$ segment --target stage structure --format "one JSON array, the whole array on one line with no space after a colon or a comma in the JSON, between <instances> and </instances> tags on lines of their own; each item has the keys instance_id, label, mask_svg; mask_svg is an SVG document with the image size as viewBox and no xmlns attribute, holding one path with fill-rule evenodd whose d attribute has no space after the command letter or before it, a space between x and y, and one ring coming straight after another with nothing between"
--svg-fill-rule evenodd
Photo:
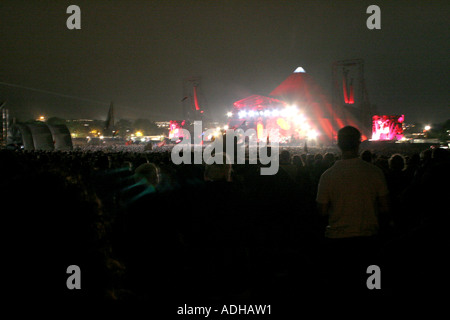
<instances>
[{"instance_id":1,"label":"stage structure","mask_svg":"<svg viewBox=\"0 0 450 320\"><path fill-rule=\"evenodd\" d=\"M0 104L1 126L1 135L0 144L1 146L5 146L7 142L7 136L9 124L9 111L5 106L5 102L4 102Z\"/></svg>"},{"instance_id":2,"label":"stage structure","mask_svg":"<svg viewBox=\"0 0 450 320\"><path fill-rule=\"evenodd\" d=\"M110 136L114 137L118 132L115 129L115 116L113 102L111 102L110 105L105 123L104 131L105 135L104 133L105 136Z\"/></svg>"},{"instance_id":3,"label":"stage structure","mask_svg":"<svg viewBox=\"0 0 450 320\"><path fill-rule=\"evenodd\" d=\"M362 133L365 137L370 137L371 133L371 117L375 111L370 105L367 91L365 83L364 70L364 61L360 59L335 61L332 66L333 92L332 103L334 112L333 116L340 118L346 123L356 126Z\"/></svg>"},{"instance_id":4,"label":"stage structure","mask_svg":"<svg viewBox=\"0 0 450 320\"><path fill-rule=\"evenodd\" d=\"M374 115L372 118L372 141L390 141L400 140L404 137L403 133L403 129L404 115Z\"/></svg>"},{"instance_id":5,"label":"stage structure","mask_svg":"<svg viewBox=\"0 0 450 320\"><path fill-rule=\"evenodd\" d=\"M351 125L359 128L365 141L371 134L363 123L362 113L356 114L350 109L337 103L332 104L321 88L314 80L302 67L298 68L267 96L254 95L235 102L232 111L228 113L229 118L228 127L233 128L240 128L245 129L252 128L260 132L264 129L279 129L281 141L287 142L309 140L320 143L327 144L335 142L337 137L337 131L344 126ZM359 93L360 88L350 86L346 93L347 104L356 105L362 104L359 99L365 95Z\"/></svg>"},{"instance_id":6,"label":"stage structure","mask_svg":"<svg viewBox=\"0 0 450 320\"><path fill-rule=\"evenodd\" d=\"M183 115L184 119L190 123L192 123L195 121L203 121L204 115L204 109L203 107L206 103L203 97L200 93L200 88L199 90L200 82L200 77L191 77L184 79L183 84L183 99L181 100L183 104Z\"/></svg>"},{"instance_id":7,"label":"stage structure","mask_svg":"<svg viewBox=\"0 0 450 320\"><path fill-rule=\"evenodd\" d=\"M60 151L68 151L73 149L72 139L68 128L64 125L48 125L45 123L38 123L24 124L18 123L10 126L8 131L7 142L8 145L13 145L21 147L25 150L34 150L51 151L55 150Z\"/></svg>"}]
</instances>

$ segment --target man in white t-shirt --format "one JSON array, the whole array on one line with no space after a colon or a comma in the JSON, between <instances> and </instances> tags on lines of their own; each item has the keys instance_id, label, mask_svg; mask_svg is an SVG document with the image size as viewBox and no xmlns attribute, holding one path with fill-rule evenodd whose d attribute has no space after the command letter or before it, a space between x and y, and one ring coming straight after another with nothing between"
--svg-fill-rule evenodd
<instances>
[{"instance_id":1,"label":"man in white t-shirt","mask_svg":"<svg viewBox=\"0 0 450 320\"><path fill-rule=\"evenodd\" d=\"M379 224L378 220L379 214L385 214L389 211L388 200L388 190L383 172L376 166L362 160L358 156L361 135L357 128L347 126L338 131L338 145L342 153L342 160L336 161L334 165L323 173L319 181L317 197L318 210L321 215L328 216L328 224L326 228L325 235L328 241L328 255L336 272L347 272L346 276L353 276L348 272L360 272L352 268L357 265L366 264L375 254L375 237L378 233Z\"/></svg>"}]
</instances>

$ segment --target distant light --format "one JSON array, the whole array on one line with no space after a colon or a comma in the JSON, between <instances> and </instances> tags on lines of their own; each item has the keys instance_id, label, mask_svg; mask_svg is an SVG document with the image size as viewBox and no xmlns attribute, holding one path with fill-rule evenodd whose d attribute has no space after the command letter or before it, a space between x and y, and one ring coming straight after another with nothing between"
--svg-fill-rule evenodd
<instances>
[{"instance_id":1,"label":"distant light","mask_svg":"<svg viewBox=\"0 0 450 320\"><path fill-rule=\"evenodd\" d=\"M228 130L229 126L227 125L225 125L224 128L224 130Z\"/></svg>"},{"instance_id":2,"label":"distant light","mask_svg":"<svg viewBox=\"0 0 450 320\"><path fill-rule=\"evenodd\" d=\"M295 71L293 72L296 73L306 73L306 71L301 67L297 67Z\"/></svg>"},{"instance_id":3,"label":"distant light","mask_svg":"<svg viewBox=\"0 0 450 320\"><path fill-rule=\"evenodd\" d=\"M431 129L431 126L430 125L426 125L424 129L427 131Z\"/></svg>"},{"instance_id":4,"label":"distant light","mask_svg":"<svg viewBox=\"0 0 450 320\"><path fill-rule=\"evenodd\" d=\"M228 117L232 117L233 113L232 112L228 112L227 115Z\"/></svg>"},{"instance_id":5,"label":"distant light","mask_svg":"<svg viewBox=\"0 0 450 320\"><path fill-rule=\"evenodd\" d=\"M135 133L137 137L139 137L143 136L143 133L140 131L138 131Z\"/></svg>"}]
</instances>

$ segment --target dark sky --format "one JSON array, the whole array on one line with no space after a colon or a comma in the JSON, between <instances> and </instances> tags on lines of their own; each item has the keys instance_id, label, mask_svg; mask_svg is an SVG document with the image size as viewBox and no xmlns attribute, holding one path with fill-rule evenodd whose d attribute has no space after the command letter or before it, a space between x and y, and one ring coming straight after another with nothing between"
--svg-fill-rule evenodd
<instances>
[{"instance_id":1,"label":"dark sky","mask_svg":"<svg viewBox=\"0 0 450 320\"><path fill-rule=\"evenodd\" d=\"M92 118L105 119L110 101L114 101L118 118L178 119L182 117L183 78L201 76L200 92L211 115L221 118L230 110L233 102L252 94L267 95L298 66L303 66L331 98L331 66L334 61L358 58L365 60L365 76L370 102L377 106L379 113L406 115L406 122L442 122L450 117L449 100L450 39L449 34L450 1L296 1L264 0L214 1L210 0L120 1L43 1L0 0L0 82L54 92L67 96L62 97L0 84L0 100L6 100L11 114L23 120L42 114L67 118ZM68 30L66 9L71 3L81 7L81 30ZM376 3L381 9L381 30L368 30L366 7Z\"/></svg>"}]
</instances>

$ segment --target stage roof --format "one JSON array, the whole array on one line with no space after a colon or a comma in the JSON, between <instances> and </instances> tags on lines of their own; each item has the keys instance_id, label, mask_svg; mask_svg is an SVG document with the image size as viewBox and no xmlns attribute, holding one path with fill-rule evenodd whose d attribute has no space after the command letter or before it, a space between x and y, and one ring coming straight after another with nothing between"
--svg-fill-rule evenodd
<instances>
[{"instance_id":1,"label":"stage roof","mask_svg":"<svg viewBox=\"0 0 450 320\"><path fill-rule=\"evenodd\" d=\"M320 89L310 75L305 72L303 68L299 67L290 75L277 87L269 95L275 97L291 102L294 100L309 100L313 99L314 95L321 94Z\"/></svg>"},{"instance_id":2,"label":"stage roof","mask_svg":"<svg viewBox=\"0 0 450 320\"><path fill-rule=\"evenodd\" d=\"M238 101L234 102L234 107L238 109L245 108L243 107L248 107L256 109L273 108L280 107L284 107L286 104L286 102L277 99L259 95L253 95Z\"/></svg>"}]
</instances>

